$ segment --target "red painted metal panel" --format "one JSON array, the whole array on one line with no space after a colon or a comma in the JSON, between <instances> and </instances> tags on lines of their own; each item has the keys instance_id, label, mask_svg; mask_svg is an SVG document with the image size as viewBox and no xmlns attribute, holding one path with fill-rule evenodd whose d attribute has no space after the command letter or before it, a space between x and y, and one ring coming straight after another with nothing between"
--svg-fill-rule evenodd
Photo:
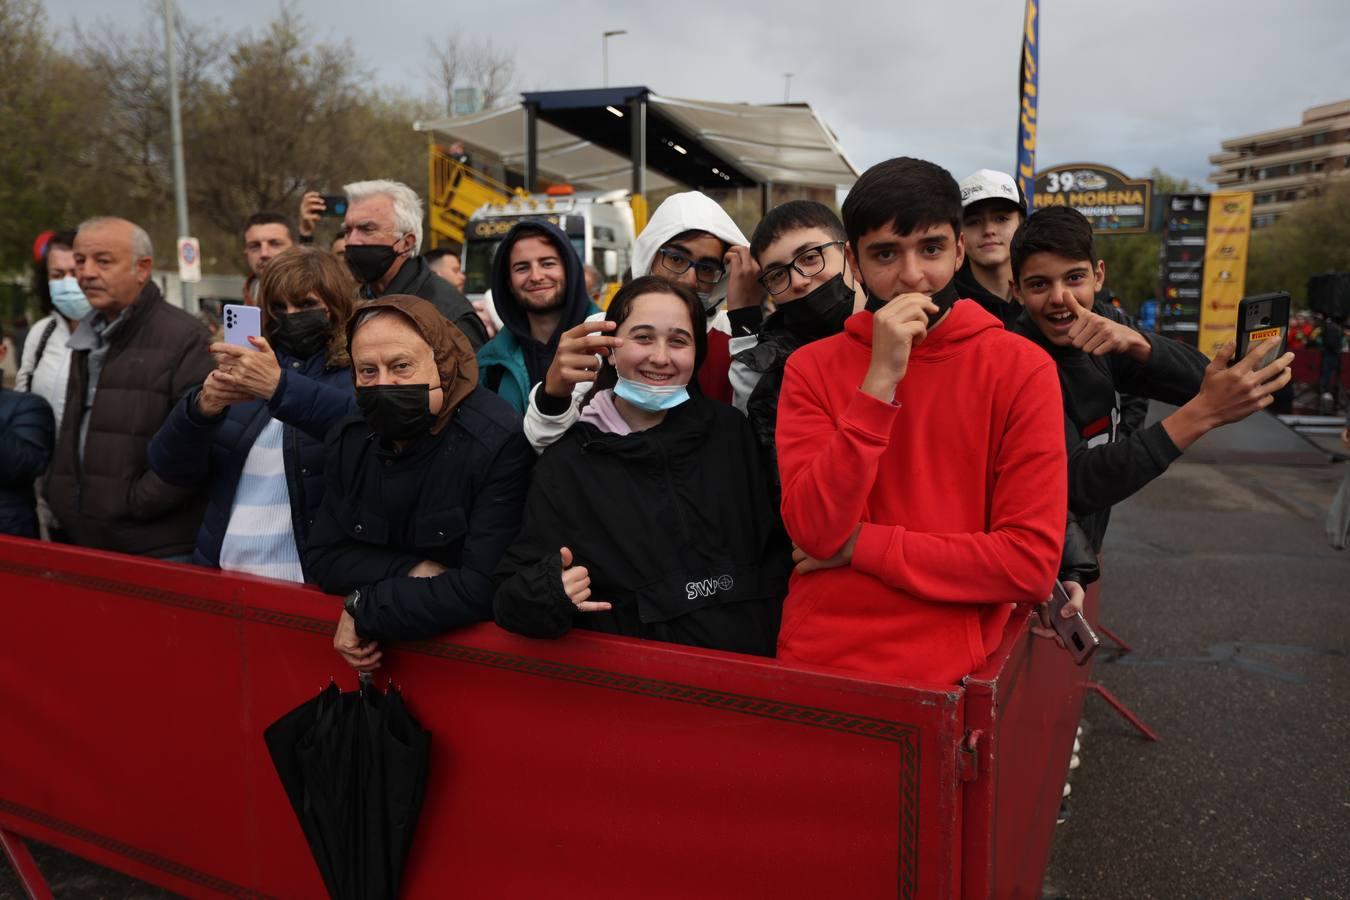
<instances>
[{"instance_id":1,"label":"red painted metal panel","mask_svg":"<svg viewBox=\"0 0 1350 900\"><path fill-rule=\"evenodd\" d=\"M964 897L1038 898L1054 835L1055 822L1085 695L1083 684L1090 679L1093 659L1080 668L1054 641L1033 636L1025 627L1029 616L1014 615L998 651L982 670L966 680L966 728L982 734L977 750L980 777L965 788L963 841ZM1089 619L1095 622L1099 585L1090 586L1085 604Z\"/></svg>"},{"instance_id":2,"label":"red painted metal panel","mask_svg":"<svg viewBox=\"0 0 1350 900\"><path fill-rule=\"evenodd\" d=\"M435 641L395 648L387 670L404 688L410 707L434 736L427 799L405 882L408 896L752 896L946 897L962 891L962 787L956 761L967 701L961 688L882 683L740 656L579 633L558 642L526 641L484 624ZM0 668L0 825L192 896L321 896L321 883L260 739L263 727L325 685L332 674L351 684L330 643L338 602L312 590L191 568L12 539L0 539L0 610L12 639Z\"/></svg>"}]
</instances>

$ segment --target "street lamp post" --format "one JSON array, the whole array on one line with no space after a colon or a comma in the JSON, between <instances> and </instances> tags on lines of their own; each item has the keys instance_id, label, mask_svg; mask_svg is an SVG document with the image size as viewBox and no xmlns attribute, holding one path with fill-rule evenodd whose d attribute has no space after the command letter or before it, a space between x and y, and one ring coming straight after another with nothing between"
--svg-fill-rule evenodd
<instances>
[{"instance_id":1,"label":"street lamp post","mask_svg":"<svg viewBox=\"0 0 1350 900\"><path fill-rule=\"evenodd\" d=\"M183 143L176 63L175 33L173 0L163 0L162 7L166 46L165 51L170 107L170 117L177 226L179 237L189 237L189 228ZM186 282L180 282L183 307L189 311L195 311L193 286Z\"/></svg>"},{"instance_id":2,"label":"street lamp post","mask_svg":"<svg viewBox=\"0 0 1350 900\"><path fill-rule=\"evenodd\" d=\"M608 57L607 50L609 37L627 34L626 30L611 30L602 32L602 76L603 74L602 86L608 87Z\"/></svg>"}]
</instances>

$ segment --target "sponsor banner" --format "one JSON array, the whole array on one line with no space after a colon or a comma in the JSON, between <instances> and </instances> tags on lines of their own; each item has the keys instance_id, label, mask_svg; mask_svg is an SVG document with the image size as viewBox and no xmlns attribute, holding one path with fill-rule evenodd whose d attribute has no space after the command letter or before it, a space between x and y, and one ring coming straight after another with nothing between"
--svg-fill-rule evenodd
<instances>
[{"instance_id":1,"label":"sponsor banner","mask_svg":"<svg viewBox=\"0 0 1350 900\"><path fill-rule=\"evenodd\" d=\"M1190 343L1195 343L1199 328L1199 318L1202 295L1210 202L1208 194L1186 194L1161 197L1163 237L1160 265L1161 295L1158 331L1162 333L1180 337Z\"/></svg>"},{"instance_id":2,"label":"sponsor banner","mask_svg":"<svg viewBox=\"0 0 1350 900\"><path fill-rule=\"evenodd\" d=\"M1019 105L1016 178L1028 204L1032 203L1037 189L1035 174L1035 159L1037 139L1039 22L1039 12L1040 0L1026 0L1022 48L1019 71Z\"/></svg>"},{"instance_id":3,"label":"sponsor banner","mask_svg":"<svg viewBox=\"0 0 1350 900\"><path fill-rule=\"evenodd\" d=\"M1097 234L1146 233L1150 228L1153 200L1152 180L1146 179L1131 179L1112 167L1091 163L1077 163L1058 166L1037 173L1035 180L1035 196L1032 205L1033 211L1054 206L1070 206L1088 218Z\"/></svg>"},{"instance_id":4,"label":"sponsor banner","mask_svg":"<svg viewBox=\"0 0 1350 900\"><path fill-rule=\"evenodd\" d=\"M1221 192L1210 194L1202 296L1200 314L1200 350L1212 358L1223 345L1235 339L1239 303L1244 293L1253 196L1252 192Z\"/></svg>"}]
</instances>

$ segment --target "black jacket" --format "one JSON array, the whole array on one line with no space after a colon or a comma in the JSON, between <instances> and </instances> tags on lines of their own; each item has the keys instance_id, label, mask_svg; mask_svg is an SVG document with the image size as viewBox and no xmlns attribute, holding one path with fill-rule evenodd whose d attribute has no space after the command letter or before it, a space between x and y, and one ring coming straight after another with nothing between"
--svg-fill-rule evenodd
<instances>
[{"instance_id":1,"label":"black jacket","mask_svg":"<svg viewBox=\"0 0 1350 900\"><path fill-rule=\"evenodd\" d=\"M422 256L413 256L406 261L381 295L412 295L431 302L445 318L457 326L465 334L475 351L487 341L487 331L469 300L453 285L436 274ZM363 296L373 300L368 287L363 289Z\"/></svg>"},{"instance_id":2,"label":"black jacket","mask_svg":"<svg viewBox=\"0 0 1350 900\"><path fill-rule=\"evenodd\" d=\"M606 434L587 422L579 422L541 456L531 488L521 533L501 563L494 610L499 626L534 637L559 637L575 625L603 632L758 655L773 656L791 562L789 545L773 503L761 451L744 418L732 408L696 395L668 413L661 426L626 436ZM570 548L576 565L588 568L593 599L612 603L612 611L578 614L562 589L560 547Z\"/></svg>"},{"instance_id":3,"label":"black jacket","mask_svg":"<svg viewBox=\"0 0 1350 900\"><path fill-rule=\"evenodd\" d=\"M1198 394L1208 361L1200 352L1178 341L1145 333L1153 351L1147 365L1139 365L1122 354L1098 356L1051 344L1025 314L1012 328L1042 346L1056 362L1064 401L1069 483L1069 510L1078 517L1095 550L1100 551L1112 505L1125 500L1162 473L1180 454L1160 422L1123 437L1119 434L1121 412L1117 392L1181 406Z\"/></svg>"},{"instance_id":4,"label":"black jacket","mask_svg":"<svg viewBox=\"0 0 1350 900\"><path fill-rule=\"evenodd\" d=\"M35 511L34 480L46 470L54 444L54 417L50 406L44 398L34 394L18 392L0 387L0 534L37 538L38 530Z\"/></svg>"},{"instance_id":5,"label":"black jacket","mask_svg":"<svg viewBox=\"0 0 1350 900\"><path fill-rule=\"evenodd\" d=\"M1007 300L985 288L976 278L973 272L971 259L967 256L962 267L955 275L954 284L959 297L973 300L989 313L999 319L1006 329L1012 330L1014 324L1021 315L1023 308L1019 302Z\"/></svg>"},{"instance_id":6,"label":"black jacket","mask_svg":"<svg viewBox=\"0 0 1350 900\"><path fill-rule=\"evenodd\" d=\"M277 353L283 371L276 391L268 402L258 400L232 406L215 418L206 418L195 408L200 389L191 391L179 402L148 448L149 466L168 483L186 486L205 483L210 494L193 555L194 564L218 568L220 552L234 506L234 499L245 463L261 431L274 417L283 423L283 460L292 513L292 527L297 547L302 547L323 495L324 439L332 426L356 410L350 367L328 368L324 352L302 361Z\"/></svg>"},{"instance_id":7,"label":"black jacket","mask_svg":"<svg viewBox=\"0 0 1350 900\"><path fill-rule=\"evenodd\" d=\"M493 393L477 388L459 404L447 426L437 435L426 434L412 441L398 454L387 448L358 415L342 421L326 440L324 499L301 554L306 572L328 593L345 595L356 589L363 594L355 615L358 633L364 638L406 640L426 638L465 625L492 618L493 572L518 531L535 453L523 435L520 417ZM448 571L434 578L405 577L423 559L446 565Z\"/></svg>"}]
</instances>

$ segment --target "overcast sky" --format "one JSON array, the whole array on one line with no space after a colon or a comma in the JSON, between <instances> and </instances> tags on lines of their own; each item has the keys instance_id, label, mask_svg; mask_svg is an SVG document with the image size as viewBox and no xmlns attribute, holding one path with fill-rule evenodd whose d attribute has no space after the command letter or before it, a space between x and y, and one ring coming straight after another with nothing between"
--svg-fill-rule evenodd
<instances>
[{"instance_id":1,"label":"overcast sky","mask_svg":"<svg viewBox=\"0 0 1350 900\"><path fill-rule=\"evenodd\" d=\"M978 167L1014 168L1022 0L891 0L742 2L695 0L668 2L461 0L297 0L293 5L321 40L352 42L360 59L384 82L423 90L426 36L459 33L515 52L522 89L599 87L601 31L627 29L610 41L610 84L642 84L669 96L725 101L782 102L785 72L792 72L791 100L812 103L860 169L894 155L914 155L941 162L959 179ZM1155 165L1174 175L1205 183L1221 139L1298 123L1306 107L1350 98L1350 1L1335 0L1042 0L1039 169L1067 162L1101 162L1140 177ZM160 3L143 0L45 0L52 24L110 22L133 27ZM232 29L260 28L280 11L278 0L177 0L182 16Z\"/></svg>"}]
</instances>

